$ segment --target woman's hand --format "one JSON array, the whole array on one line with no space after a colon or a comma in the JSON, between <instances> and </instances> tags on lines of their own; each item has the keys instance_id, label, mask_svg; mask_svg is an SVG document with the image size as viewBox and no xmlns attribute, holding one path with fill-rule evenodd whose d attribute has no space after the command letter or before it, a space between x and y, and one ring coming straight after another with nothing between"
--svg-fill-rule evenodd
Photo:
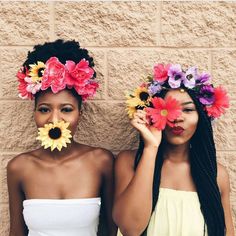
<instances>
[{"instance_id":1,"label":"woman's hand","mask_svg":"<svg viewBox=\"0 0 236 236\"><path fill-rule=\"evenodd\" d=\"M160 144L162 137L162 132L158 130L152 126L150 126L146 116L146 112L143 110L136 110L138 111L134 113L134 117L131 121L131 123L141 134L144 141L145 148L146 147L153 147L158 148Z\"/></svg>"}]
</instances>

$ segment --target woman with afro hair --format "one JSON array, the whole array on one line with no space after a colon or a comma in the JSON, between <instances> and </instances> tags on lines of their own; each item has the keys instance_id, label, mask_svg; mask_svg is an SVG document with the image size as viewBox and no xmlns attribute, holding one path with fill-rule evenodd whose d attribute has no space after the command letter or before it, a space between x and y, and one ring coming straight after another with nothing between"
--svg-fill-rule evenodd
<instances>
[{"instance_id":1,"label":"woman with afro hair","mask_svg":"<svg viewBox=\"0 0 236 236\"><path fill-rule=\"evenodd\" d=\"M20 154L11 160L7 167L7 174L10 210L10 236L93 236L97 235L112 236L116 234L116 229L111 216L113 196L113 156L111 152L102 148L93 147L76 142L73 137L77 129L78 123L81 117L81 110L82 102L95 94L98 84L95 79L94 62L86 49L81 48L78 42L59 40L35 46L33 51L29 52L26 60L17 74L19 85L19 96L24 99L34 99L34 117L38 130L38 139L43 146L35 150Z\"/></svg>"}]
</instances>

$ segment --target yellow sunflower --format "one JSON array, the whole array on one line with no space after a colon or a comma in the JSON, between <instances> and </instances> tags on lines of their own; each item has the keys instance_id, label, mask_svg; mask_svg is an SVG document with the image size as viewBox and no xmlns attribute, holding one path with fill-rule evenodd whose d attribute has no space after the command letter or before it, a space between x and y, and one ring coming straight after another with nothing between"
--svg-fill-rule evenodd
<instances>
[{"instance_id":1,"label":"yellow sunflower","mask_svg":"<svg viewBox=\"0 0 236 236\"><path fill-rule=\"evenodd\" d=\"M35 64L30 64L29 75L32 79L33 82L40 82L42 80L43 74L45 68L45 64L42 62L39 61Z\"/></svg>"},{"instance_id":2,"label":"yellow sunflower","mask_svg":"<svg viewBox=\"0 0 236 236\"><path fill-rule=\"evenodd\" d=\"M133 115L138 107L142 107L140 108L146 107L149 105L151 98L146 87L137 87L132 95L128 95L126 96L127 100L126 101L129 118L133 118Z\"/></svg>"},{"instance_id":3,"label":"yellow sunflower","mask_svg":"<svg viewBox=\"0 0 236 236\"><path fill-rule=\"evenodd\" d=\"M42 142L42 146L44 146L44 149L50 147L52 152L56 147L60 152L62 148L63 147L67 147L67 143L71 143L70 138L72 138L71 133L72 132L68 129L69 124L68 122L66 123L63 121L58 121L60 122L55 122L52 124L45 124L44 127L40 128L38 128L38 136L36 139L41 141Z\"/></svg>"},{"instance_id":4,"label":"yellow sunflower","mask_svg":"<svg viewBox=\"0 0 236 236\"><path fill-rule=\"evenodd\" d=\"M136 112L136 108L134 107L127 107L126 109L128 113L129 118L132 119L135 112Z\"/></svg>"}]
</instances>

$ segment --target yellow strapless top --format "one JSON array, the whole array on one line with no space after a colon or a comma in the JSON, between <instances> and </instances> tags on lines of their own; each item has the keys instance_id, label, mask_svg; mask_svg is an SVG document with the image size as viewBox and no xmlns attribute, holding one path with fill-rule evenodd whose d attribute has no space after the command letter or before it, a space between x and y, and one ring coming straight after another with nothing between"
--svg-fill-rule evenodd
<instances>
[{"instance_id":1,"label":"yellow strapless top","mask_svg":"<svg viewBox=\"0 0 236 236\"><path fill-rule=\"evenodd\" d=\"M202 213L200 209L200 204L197 192L184 191L180 190L176 190L165 188L160 188L158 201L154 211L151 216L147 231L147 236L203 236L203 235L207 236L207 228L205 225L205 235L204 232L204 219ZM119 230L117 236L122 236Z\"/></svg>"}]
</instances>

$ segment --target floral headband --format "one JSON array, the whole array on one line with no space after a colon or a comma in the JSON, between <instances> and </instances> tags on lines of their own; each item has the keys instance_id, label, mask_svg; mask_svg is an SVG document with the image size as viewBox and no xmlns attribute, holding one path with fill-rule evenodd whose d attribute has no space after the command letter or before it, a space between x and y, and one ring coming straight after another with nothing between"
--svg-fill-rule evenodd
<instances>
[{"instance_id":1,"label":"floral headband","mask_svg":"<svg viewBox=\"0 0 236 236\"><path fill-rule=\"evenodd\" d=\"M155 64L153 75L147 77L147 81L143 83L137 88L136 88L132 94L127 95L127 108L130 119L132 118L137 109L146 109L154 125L158 122L158 117L153 115L154 113L159 115L159 119L165 117L166 121L169 125L173 120L177 118L180 113L180 108L178 103L176 103L175 99L168 99L168 101L164 101L160 98L158 98L158 94L164 89L180 89L184 91L184 89L190 89L194 91L198 100L203 106L208 116L212 119L219 118L225 111L225 109L229 107L229 99L225 90L220 86L215 88L211 83L211 76L207 73L199 74L196 66L194 66L187 69L186 71L182 70L181 65L177 64L170 64L166 65L162 64ZM155 125L160 129L164 129L164 124L161 126ZM172 110L172 114L168 111Z\"/></svg>"},{"instance_id":2,"label":"floral headband","mask_svg":"<svg viewBox=\"0 0 236 236\"><path fill-rule=\"evenodd\" d=\"M52 93L57 93L67 87L68 89L74 88L79 95L81 95L82 99L85 100L89 97L94 95L96 91L99 86L97 82L93 79L94 71L89 65L89 63L87 60L83 59L77 64L73 61L70 60L66 61L65 65L60 62L57 57L52 57L47 60L45 64L39 61L37 63L28 65L30 68L23 67L18 71L17 76L19 83L18 89L19 91L19 96L24 99L33 99L35 94L40 90L45 90L51 87Z\"/></svg>"}]
</instances>

